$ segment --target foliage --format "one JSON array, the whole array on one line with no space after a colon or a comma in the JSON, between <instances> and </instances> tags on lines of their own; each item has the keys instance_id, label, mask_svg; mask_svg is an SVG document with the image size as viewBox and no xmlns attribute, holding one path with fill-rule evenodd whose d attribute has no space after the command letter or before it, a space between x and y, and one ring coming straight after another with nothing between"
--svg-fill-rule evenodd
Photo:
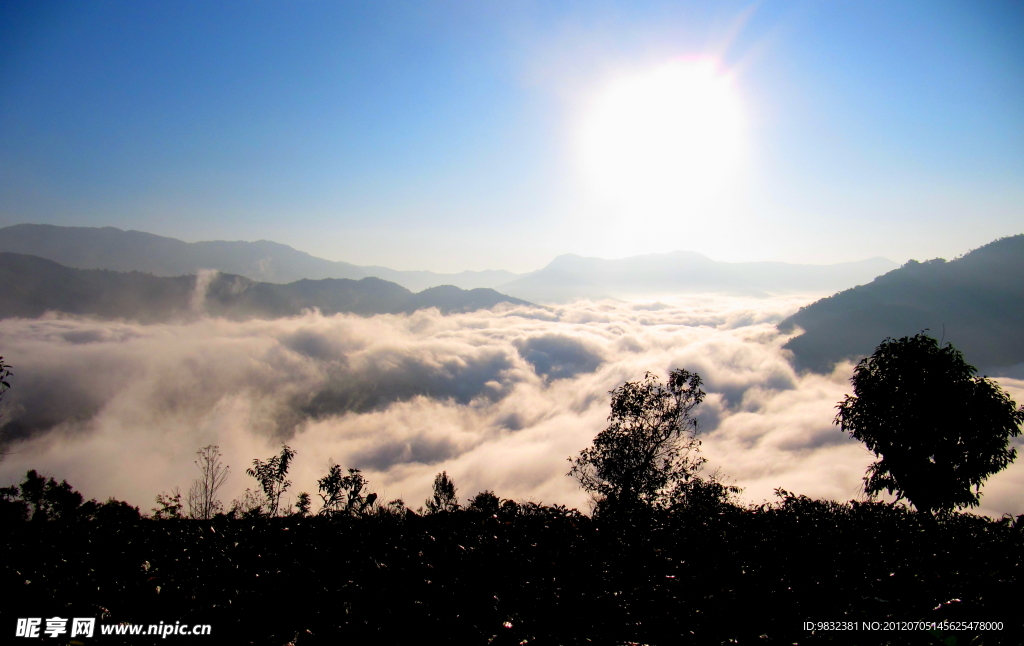
<instances>
[{"instance_id":1,"label":"foliage","mask_svg":"<svg viewBox=\"0 0 1024 646\"><path fill-rule=\"evenodd\" d=\"M10 366L4 362L4 358L0 355L0 400L2 400L3 396L10 387L10 383L6 380L13 374L10 370Z\"/></svg>"},{"instance_id":2,"label":"foliage","mask_svg":"<svg viewBox=\"0 0 1024 646\"><path fill-rule=\"evenodd\" d=\"M858 363L851 380L855 392L839 403L835 423L865 444L880 460L870 466L864 480L865 493L873 496L883 490L909 500L917 509L928 512L978 505L982 481L1014 461L1016 450L1008 447L1009 438L1018 436L1024 413L994 381L975 375L976 371L950 343L941 348L935 339L921 333L911 337L884 340L871 356Z\"/></svg>"},{"instance_id":3,"label":"foliage","mask_svg":"<svg viewBox=\"0 0 1024 646\"><path fill-rule=\"evenodd\" d=\"M221 463L221 455L218 445L209 445L197 451L198 459L194 462L201 472L201 477L194 480L188 495L189 511L190 518L209 519L223 510L223 505L217 497L217 492L224 483L230 473L230 469Z\"/></svg>"},{"instance_id":4,"label":"foliage","mask_svg":"<svg viewBox=\"0 0 1024 646\"><path fill-rule=\"evenodd\" d=\"M44 476L40 475L34 470L30 470L20 488L21 499L31 506L31 520L38 521L71 517L81 506L83 502L83 496L72 488L65 480L58 484L52 476L48 479Z\"/></svg>"},{"instance_id":5,"label":"foliage","mask_svg":"<svg viewBox=\"0 0 1024 646\"><path fill-rule=\"evenodd\" d=\"M139 509L126 502L112 498L108 498L107 502L102 504L98 504L93 500L88 501L84 506L92 507L89 513L98 523L112 524L136 521L141 518Z\"/></svg>"},{"instance_id":6,"label":"foliage","mask_svg":"<svg viewBox=\"0 0 1024 646\"><path fill-rule=\"evenodd\" d=\"M425 501L425 506L427 513L451 512L460 509L456 494L457 490L453 482L447 475L446 470L436 475L433 485L433 491L432 496Z\"/></svg>"},{"instance_id":7,"label":"foliage","mask_svg":"<svg viewBox=\"0 0 1024 646\"><path fill-rule=\"evenodd\" d=\"M628 509L671 504L673 492L686 491L680 485L688 481L700 470L705 460L698 455L697 422L689 413L705 398L699 375L680 369L670 372L667 385L663 386L655 376L648 372L642 382L628 382L611 392L611 409L608 428L597 435L592 447L582 450L578 457L569 459L572 466L568 474L575 477L584 489L596 496L599 510Z\"/></svg>"},{"instance_id":8,"label":"foliage","mask_svg":"<svg viewBox=\"0 0 1024 646\"><path fill-rule=\"evenodd\" d=\"M292 484L286 477L290 464L296 453L287 445L283 443L280 455L274 456L264 462L257 459L253 460L253 467L246 470L247 474L253 477L258 481L266 499L266 513L271 516L275 516L279 513L281 496Z\"/></svg>"},{"instance_id":9,"label":"foliage","mask_svg":"<svg viewBox=\"0 0 1024 646\"><path fill-rule=\"evenodd\" d=\"M4 358L0 355L0 401L2 401L4 395L11 386L7 379L12 375L9 365L5 363ZM5 415L5 408L0 407L0 419ZM0 451L0 460L2 460L6 452Z\"/></svg>"},{"instance_id":10,"label":"foliage","mask_svg":"<svg viewBox=\"0 0 1024 646\"><path fill-rule=\"evenodd\" d=\"M305 517L310 515L311 505L311 496L306 492L300 492L297 497L295 508L296 509L295 514L300 517Z\"/></svg>"},{"instance_id":11,"label":"foliage","mask_svg":"<svg viewBox=\"0 0 1024 646\"><path fill-rule=\"evenodd\" d=\"M743 491L740 487L723 482L721 473L717 470L705 477L694 475L688 479L679 480L668 497L673 510L699 511L705 513L711 513L720 510L724 507L734 505L737 495Z\"/></svg>"},{"instance_id":12,"label":"foliage","mask_svg":"<svg viewBox=\"0 0 1024 646\"><path fill-rule=\"evenodd\" d=\"M15 593L4 608L13 616L33 616L39 607L81 608L81 616L96 615L101 623L154 623L158 617L194 617L238 643L314 645L347 643L538 644L767 644L878 643L918 645L934 644L926 631L872 631L871 635L805 630L804 621L894 622L1003 621L1003 630L959 630L957 643L1018 645L1022 628L1017 591L1024 575L1024 523L1010 518L995 520L953 513L935 519L900 505L822 501L781 491L779 501L754 507L689 508L683 513L653 507L643 531L630 531L634 519L620 514L594 519L557 505L504 501L496 518L467 509L425 516L380 514L336 517L216 517L210 520L108 522L76 516L70 522L14 523L0 533L0 585Z\"/></svg>"},{"instance_id":13,"label":"foliage","mask_svg":"<svg viewBox=\"0 0 1024 646\"><path fill-rule=\"evenodd\" d=\"M820 501L778 489L779 502L746 508L721 503L723 484L713 475L689 479L683 507L650 508L641 532L631 515L612 514L593 519L562 506L500 499L491 491L479 492L466 507L419 517L394 500L395 512L321 517L218 516L210 520L184 519L169 523L143 519L125 503L90 501L47 522L27 522L27 513L0 532L0 586L19 591L5 607L14 616L28 616L47 603L96 613L104 623L151 623L153 607L173 616L204 617L239 643L315 645L356 642L377 643L608 644L851 643L836 631L810 632L803 627L807 618L836 617L849 622L958 621L1003 621L1002 631L960 630L957 643L1016 644L1022 629L1016 595L1024 568L1024 518L995 520L951 513L937 519L895 504ZM932 636L923 631L892 633L873 631L874 643L928 644ZM23 492L31 498L39 492L73 491L70 486L29 472ZM0 500L20 500L22 486L0 489Z\"/></svg>"},{"instance_id":14,"label":"foliage","mask_svg":"<svg viewBox=\"0 0 1024 646\"><path fill-rule=\"evenodd\" d=\"M52 521L67 523L83 520L98 520L104 522L120 522L126 520L134 520L140 518L138 509L124 502L111 498L105 503L99 503L95 500L84 501L84 497L65 480L58 483L53 477L47 478L30 469L21 485L0 488L0 522L9 523L31 521L36 524Z\"/></svg>"},{"instance_id":15,"label":"foliage","mask_svg":"<svg viewBox=\"0 0 1024 646\"><path fill-rule=\"evenodd\" d=\"M326 516L341 514L346 515L357 515L362 514L373 508L377 498L377 493L364 494L363 490L368 485L368 481L363 477L359 469L352 468L348 469L348 475L342 476L341 467L331 461L327 475L318 481L320 496L324 504L319 513Z\"/></svg>"},{"instance_id":16,"label":"foliage","mask_svg":"<svg viewBox=\"0 0 1024 646\"><path fill-rule=\"evenodd\" d=\"M405 504L404 500L399 498L389 501L385 506L380 509L381 515L388 515L397 518L405 518L409 511Z\"/></svg>"},{"instance_id":17,"label":"foliage","mask_svg":"<svg viewBox=\"0 0 1024 646\"><path fill-rule=\"evenodd\" d=\"M0 488L0 524L5 525L9 523L24 521L28 519L29 515L29 508L27 503L20 498L20 492L18 486L12 486Z\"/></svg>"},{"instance_id":18,"label":"foliage","mask_svg":"<svg viewBox=\"0 0 1024 646\"><path fill-rule=\"evenodd\" d=\"M182 495L179 488L175 486L170 493L162 492L156 496L156 500L157 506L152 509L154 519L159 520L184 518L184 506L182 502Z\"/></svg>"},{"instance_id":19,"label":"foliage","mask_svg":"<svg viewBox=\"0 0 1024 646\"><path fill-rule=\"evenodd\" d=\"M246 488L241 497L233 500L231 508L227 515L232 518L242 517L245 518L253 518L268 515L265 509L267 505L266 495L259 491L255 491L250 488Z\"/></svg>"},{"instance_id":20,"label":"foliage","mask_svg":"<svg viewBox=\"0 0 1024 646\"><path fill-rule=\"evenodd\" d=\"M478 493L471 499L467 508L469 511L481 513L488 515L496 515L500 509L501 499L492 491L486 490Z\"/></svg>"}]
</instances>

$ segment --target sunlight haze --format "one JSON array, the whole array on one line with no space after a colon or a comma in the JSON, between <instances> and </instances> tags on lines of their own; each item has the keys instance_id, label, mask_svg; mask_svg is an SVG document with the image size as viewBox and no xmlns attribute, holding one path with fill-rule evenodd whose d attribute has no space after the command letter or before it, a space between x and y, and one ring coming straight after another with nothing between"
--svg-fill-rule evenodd
<instances>
[{"instance_id":1,"label":"sunlight haze","mask_svg":"<svg viewBox=\"0 0 1024 646\"><path fill-rule=\"evenodd\" d=\"M840 262L883 256L895 261L957 256L1000 236L1019 233L1024 216L1024 99L1019 5L994 3L605 3L595 7L566 3L303 3L4 3L0 40L0 226L25 222L134 229L187 240L274 240L327 259L399 269L533 271L565 252L609 258L690 249L724 261Z\"/></svg>"},{"instance_id":2,"label":"sunlight haze","mask_svg":"<svg viewBox=\"0 0 1024 646\"><path fill-rule=\"evenodd\" d=\"M671 227L681 219L699 219L730 199L738 187L738 174L745 142L741 104L731 78L711 59L679 59L617 78L598 92L581 118L578 159L583 180L598 210L602 201L610 202L616 212L608 221L596 223L608 239L615 240L618 248L610 245L609 253L622 252L626 244L638 249L651 248L649 225ZM650 224L637 227L638 218Z\"/></svg>"}]
</instances>

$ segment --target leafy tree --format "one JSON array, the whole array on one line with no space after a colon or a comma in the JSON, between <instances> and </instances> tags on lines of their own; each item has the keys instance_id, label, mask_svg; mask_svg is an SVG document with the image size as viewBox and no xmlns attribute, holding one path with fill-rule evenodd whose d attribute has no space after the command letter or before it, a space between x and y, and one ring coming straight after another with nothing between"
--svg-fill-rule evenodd
<instances>
[{"instance_id":1,"label":"leafy tree","mask_svg":"<svg viewBox=\"0 0 1024 646\"><path fill-rule=\"evenodd\" d=\"M154 519L158 520L182 518L184 506L181 499L182 495L179 488L175 487L170 493L164 492L156 496L156 501L158 506L152 509Z\"/></svg>"},{"instance_id":2,"label":"leafy tree","mask_svg":"<svg viewBox=\"0 0 1024 646\"><path fill-rule=\"evenodd\" d=\"M318 480L319 494L322 500L322 505L319 515L329 515L339 510L343 505L344 492L342 482L344 478L340 466L332 461L329 464L328 474Z\"/></svg>"},{"instance_id":3,"label":"leafy tree","mask_svg":"<svg viewBox=\"0 0 1024 646\"><path fill-rule=\"evenodd\" d=\"M126 502L112 498L108 498L107 502L100 504L95 504L95 501L88 502L96 505L92 514L95 519L102 523L107 523L128 522L138 520L140 517L139 509Z\"/></svg>"},{"instance_id":4,"label":"leafy tree","mask_svg":"<svg viewBox=\"0 0 1024 646\"><path fill-rule=\"evenodd\" d=\"M1008 447L1009 438L1017 436L1024 421L1024 407L1018 409L1010 397L991 379L976 376L976 371L950 343L941 348L935 339L921 333L910 337L883 340L872 355L858 363L851 381L855 392L839 403L835 423L865 444L880 459L869 467L863 483L866 494L875 495L883 490L909 500L917 509L927 512L951 510L954 506L978 506L982 481L1015 460L1016 450Z\"/></svg>"},{"instance_id":5,"label":"leafy tree","mask_svg":"<svg viewBox=\"0 0 1024 646\"><path fill-rule=\"evenodd\" d=\"M349 468L347 476L342 476L341 467L331 461L328 474L318 481L320 496L323 502L320 514L325 515L343 514L348 515L355 515L362 514L371 509L377 498L377 493L369 493L364 495L363 491L369 482L363 477L359 469Z\"/></svg>"},{"instance_id":6,"label":"leafy tree","mask_svg":"<svg viewBox=\"0 0 1024 646\"><path fill-rule=\"evenodd\" d=\"M499 497L491 490L486 490L478 493L471 499L468 506L468 510L489 515L496 515L500 509L501 501Z\"/></svg>"},{"instance_id":7,"label":"leafy tree","mask_svg":"<svg viewBox=\"0 0 1024 646\"><path fill-rule=\"evenodd\" d=\"M433 485L433 496L425 501L425 505L427 513L437 513L443 511L454 511L460 508L458 503L456 494L457 490L453 482L447 475L446 471L442 471L435 478Z\"/></svg>"},{"instance_id":8,"label":"leafy tree","mask_svg":"<svg viewBox=\"0 0 1024 646\"><path fill-rule=\"evenodd\" d=\"M295 505L296 510L295 515L302 517L306 517L310 515L311 501L310 495L306 492L300 492L297 497L297 501Z\"/></svg>"},{"instance_id":9,"label":"leafy tree","mask_svg":"<svg viewBox=\"0 0 1024 646\"><path fill-rule=\"evenodd\" d=\"M704 398L699 375L679 369L670 372L668 382L665 386L649 371L643 381L626 383L611 392L611 410L608 428L597 435L592 447L585 449L575 458L569 458L571 468L568 474L576 478L584 489L597 497L598 509L606 510L670 504L679 484L690 481L706 461L698 455L699 447L697 422L690 413Z\"/></svg>"},{"instance_id":10,"label":"leafy tree","mask_svg":"<svg viewBox=\"0 0 1024 646\"><path fill-rule=\"evenodd\" d=\"M274 517L279 513L281 495L293 484L286 477L291 461L297 453L287 445L283 443L280 455L272 457L265 462L255 459L253 463L253 467L246 470L247 474L255 478L259 483L267 502L267 514Z\"/></svg>"},{"instance_id":11,"label":"leafy tree","mask_svg":"<svg viewBox=\"0 0 1024 646\"><path fill-rule=\"evenodd\" d=\"M389 516L395 518L402 519L406 518L408 514L413 513L407 508L403 499L399 498L390 501L378 509L378 513L383 516Z\"/></svg>"},{"instance_id":12,"label":"leafy tree","mask_svg":"<svg viewBox=\"0 0 1024 646\"><path fill-rule=\"evenodd\" d=\"M198 459L194 462L201 472L201 477L194 480L188 495L188 500L191 518L210 519L216 514L222 511L223 507L217 496L217 492L224 483L230 473L230 469L221 463L221 455L218 445L209 445L197 451Z\"/></svg>"},{"instance_id":13,"label":"leafy tree","mask_svg":"<svg viewBox=\"0 0 1024 646\"><path fill-rule=\"evenodd\" d=\"M92 519L102 522L119 522L127 520L136 520L140 517L138 509L125 502L110 498L104 503L99 503L94 499L83 502L83 496L78 492L65 480L58 483L54 478L47 478L39 474L34 470L29 470L22 485L0 488L0 522L24 522L30 518L34 521L63 520L83 520Z\"/></svg>"},{"instance_id":14,"label":"leafy tree","mask_svg":"<svg viewBox=\"0 0 1024 646\"><path fill-rule=\"evenodd\" d=\"M45 476L39 475L34 469L27 472L25 481L19 487L22 500L31 505L32 511L31 518L35 521L55 519L67 519L73 517L83 503L83 496L74 490L72 486L65 480L59 483L51 476L48 480Z\"/></svg>"},{"instance_id":15,"label":"leafy tree","mask_svg":"<svg viewBox=\"0 0 1024 646\"><path fill-rule=\"evenodd\" d=\"M742 488L724 482L720 473L717 469L706 477L692 476L677 483L670 495L671 504L673 509L704 513L709 513L733 504L737 494L742 493Z\"/></svg>"},{"instance_id":16,"label":"leafy tree","mask_svg":"<svg viewBox=\"0 0 1024 646\"><path fill-rule=\"evenodd\" d=\"M13 522L22 522L28 519L29 515L29 508L27 502L22 499L19 494L19 487L12 484L12 486L0 488L0 523L5 524Z\"/></svg>"}]
</instances>

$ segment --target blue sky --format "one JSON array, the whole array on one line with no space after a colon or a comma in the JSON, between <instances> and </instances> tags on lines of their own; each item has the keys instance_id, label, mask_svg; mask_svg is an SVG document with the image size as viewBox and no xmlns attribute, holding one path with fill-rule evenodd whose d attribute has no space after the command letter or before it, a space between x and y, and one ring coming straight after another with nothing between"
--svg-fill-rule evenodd
<instances>
[{"instance_id":1,"label":"blue sky","mask_svg":"<svg viewBox=\"0 0 1024 646\"><path fill-rule=\"evenodd\" d=\"M1018 2L437 2L44 2L0 2L0 226L24 222L131 228L189 240L270 238L326 258L405 269L536 269L563 252L612 257L687 248L721 260L845 261L881 255L897 260L958 255L998 237L1024 232L1024 6ZM686 133L713 133L681 168L718 171L701 156L726 147L714 138L733 132L737 152L712 181L658 174L659 163L678 159L672 148L613 159L596 182L579 151L607 144L600 134L580 134L610 90L690 61L709 62L727 87L738 117L722 124L690 123ZM650 179L617 187L615 174L633 172ZM684 96L703 101L700 85Z\"/></svg>"}]
</instances>

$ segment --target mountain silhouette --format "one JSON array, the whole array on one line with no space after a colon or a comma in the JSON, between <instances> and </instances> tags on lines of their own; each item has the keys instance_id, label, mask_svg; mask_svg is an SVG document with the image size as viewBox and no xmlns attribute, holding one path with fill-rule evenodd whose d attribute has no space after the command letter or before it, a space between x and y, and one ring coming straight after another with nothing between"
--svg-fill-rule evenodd
<instances>
[{"instance_id":1,"label":"mountain silhouette","mask_svg":"<svg viewBox=\"0 0 1024 646\"><path fill-rule=\"evenodd\" d=\"M397 283L413 291L449 284L468 289L491 287L513 280L519 275L506 271L466 271L454 274L444 274L426 271L401 271L377 266L365 267L319 258L286 245L264 240L254 242L232 241L212 241L189 243L180 240L138 231L125 231L112 227L67 227L37 224L20 224L0 229L0 251L39 256L72 268L146 272L158 276L193 275L204 269L213 269L263 282L288 283L303 279L343 278L352 279L375 277Z\"/></svg>"},{"instance_id":2,"label":"mountain silhouette","mask_svg":"<svg viewBox=\"0 0 1024 646\"><path fill-rule=\"evenodd\" d=\"M323 314L352 313L366 316L385 313L406 313L433 307L445 314L489 308L501 303L527 305L525 301L505 296L491 289L464 290L451 286L436 287L416 294L399 285L378 278L301 280L286 284L259 282L238 275L209 271L194 275L164 277L138 272L70 268L46 259L30 255L0 252L0 318L36 318L49 311L109 318L122 318L148 323L179 320L205 314L237 320L294 316L308 309L318 308Z\"/></svg>"},{"instance_id":3,"label":"mountain silhouette","mask_svg":"<svg viewBox=\"0 0 1024 646\"><path fill-rule=\"evenodd\" d=\"M803 333L789 341L785 347L793 352L797 366L827 373L840 360L851 358L857 360L870 354L887 337L900 338L928 329L931 336L953 344L972 365L999 375L1024 361L1024 234L997 240L949 262L941 258L923 262L911 261L867 284L843 291L805 307L778 325L783 333L801 329Z\"/></svg>"},{"instance_id":4,"label":"mountain silhouette","mask_svg":"<svg viewBox=\"0 0 1024 646\"><path fill-rule=\"evenodd\" d=\"M883 258L829 265L806 265L777 262L756 262L736 263L718 262L696 252L677 251L663 254L651 254L611 260L567 254L558 257L544 268L497 287L505 293L536 302L564 302L579 298L623 298L707 292L759 295L784 292L828 292L867 281L897 266Z\"/></svg>"},{"instance_id":5,"label":"mountain silhouette","mask_svg":"<svg viewBox=\"0 0 1024 646\"><path fill-rule=\"evenodd\" d=\"M284 284L300 280L381 278L416 292L448 284L463 289L494 288L506 294L532 302L566 302L581 298L624 298L707 292L719 292L752 295L788 292L830 292L865 282L897 266L884 258L831 265L804 265L775 262L726 263L714 261L698 253L683 251L610 260L567 254L558 257L541 270L525 274L496 270L444 274L427 271L403 271L377 266L363 266L326 260L275 242L212 241L191 243L139 231L124 231L116 228L64 227L51 225L23 224L0 228L0 251L39 256L72 268L143 272L166 277L194 275L208 268L262 282Z\"/></svg>"}]
</instances>

